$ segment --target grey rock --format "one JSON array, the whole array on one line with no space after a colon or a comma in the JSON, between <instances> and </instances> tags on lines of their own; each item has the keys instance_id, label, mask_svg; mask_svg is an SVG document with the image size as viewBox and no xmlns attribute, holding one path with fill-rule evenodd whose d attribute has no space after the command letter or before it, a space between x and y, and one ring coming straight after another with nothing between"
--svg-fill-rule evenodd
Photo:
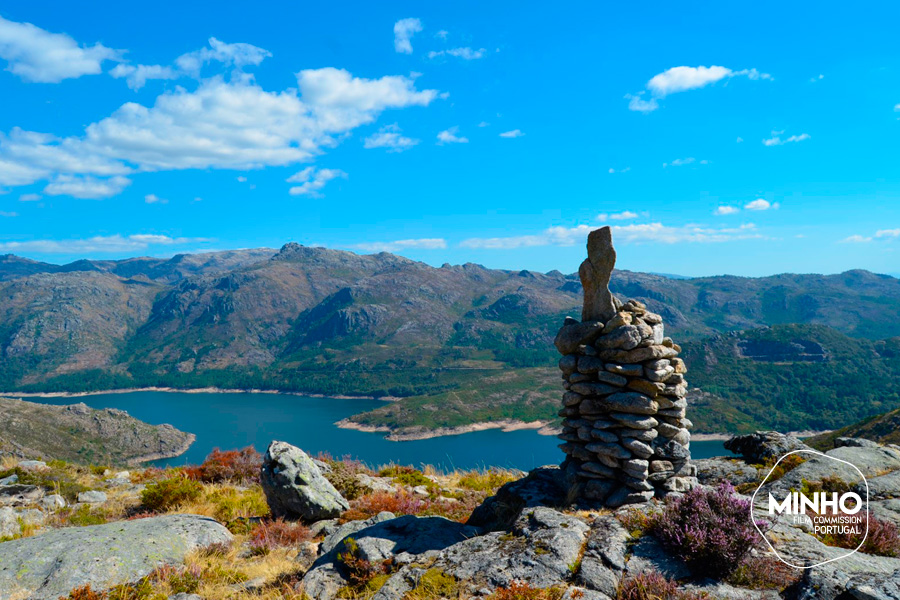
<instances>
[{"instance_id":1,"label":"grey rock","mask_svg":"<svg viewBox=\"0 0 900 600\"><path fill-rule=\"evenodd\" d=\"M602 442L611 443L617 442L619 440L619 436L614 433L610 431L598 429L592 429L590 433L591 437L598 440Z\"/></svg>"},{"instance_id":2,"label":"grey rock","mask_svg":"<svg viewBox=\"0 0 900 600\"><path fill-rule=\"evenodd\" d=\"M182 564L188 552L217 543L229 543L233 538L226 528L210 518L193 515L168 515L164 516L94 526L58 529L34 536L0 544L0 589L13 598L22 597L31 600L55 600L75 588L89 584L95 589L104 589L121 584L136 581L161 566Z\"/></svg>"},{"instance_id":3,"label":"grey rock","mask_svg":"<svg viewBox=\"0 0 900 600\"><path fill-rule=\"evenodd\" d=\"M361 472L356 478L360 485L373 491L378 492L383 492L392 493L396 491L396 486L390 478L384 477L374 477Z\"/></svg>"},{"instance_id":4,"label":"grey rock","mask_svg":"<svg viewBox=\"0 0 900 600\"><path fill-rule=\"evenodd\" d=\"M18 481L18 475L15 473L7 477L0 479L0 486L15 485Z\"/></svg>"},{"instance_id":5,"label":"grey rock","mask_svg":"<svg viewBox=\"0 0 900 600\"><path fill-rule=\"evenodd\" d=\"M582 315L582 321L590 321L594 320L606 322L614 317L616 313L616 307L613 301L613 297L609 290L609 280L616 261L616 253L612 243L612 234L609 225L589 232L587 244L587 259L579 266L579 275L584 292Z\"/></svg>"},{"instance_id":6,"label":"grey rock","mask_svg":"<svg viewBox=\"0 0 900 600\"><path fill-rule=\"evenodd\" d=\"M595 374L596 379L601 382L620 387L625 385L629 382L625 377L618 375L605 371L600 371Z\"/></svg>"},{"instance_id":7,"label":"grey rock","mask_svg":"<svg viewBox=\"0 0 900 600\"><path fill-rule=\"evenodd\" d=\"M558 364L560 369L564 375L570 375L576 371L577 365L577 356L573 354L566 354L560 359Z\"/></svg>"},{"instance_id":8,"label":"grey rock","mask_svg":"<svg viewBox=\"0 0 900 600\"><path fill-rule=\"evenodd\" d=\"M474 510L466 523L490 531L507 530L514 523L524 509L545 506L557 506L565 503L570 486L566 483L564 470L554 467L540 467L531 471L526 477L503 485L494 496L488 498ZM589 455L587 460L594 460Z\"/></svg>"},{"instance_id":9,"label":"grey rock","mask_svg":"<svg viewBox=\"0 0 900 600\"><path fill-rule=\"evenodd\" d=\"M41 499L44 495L44 490L38 486L17 484L0 487L0 506L18 506L35 503Z\"/></svg>"},{"instance_id":10,"label":"grey rock","mask_svg":"<svg viewBox=\"0 0 900 600\"><path fill-rule=\"evenodd\" d=\"M658 437L658 432L654 429L643 430L626 428L620 430L618 432L622 439L632 438L648 444Z\"/></svg>"},{"instance_id":11,"label":"grey rock","mask_svg":"<svg viewBox=\"0 0 900 600\"><path fill-rule=\"evenodd\" d=\"M900 469L884 475L867 478L869 499L883 499L900 498ZM865 486L861 484L857 484L857 492L865 493Z\"/></svg>"},{"instance_id":12,"label":"grey rock","mask_svg":"<svg viewBox=\"0 0 900 600\"><path fill-rule=\"evenodd\" d=\"M623 447L624 447L640 458L645 459L653 455L654 451L652 447L634 438L625 438L621 442Z\"/></svg>"},{"instance_id":13,"label":"grey rock","mask_svg":"<svg viewBox=\"0 0 900 600\"><path fill-rule=\"evenodd\" d=\"M341 525L338 519L328 519L315 522L309 528L310 536L314 538L321 536L325 536L326 537L335 532ZM393 513L387 513L392 515L393 518Z\"/></svg>"},{"instance_id":14,"label":"grey rock","mask_svg":"<svg viewBox=\"0 0 900 600\"><path fill-rule=\"evenodd\" d=\"M627 450L617 443L607 443L600 442L596 443L588 444L585 447L588 451L596 454L600 456L605 456L616 459L627 459L631 457L631 453Z\"/></svg>"},{"instance_id":15,"label":"grey rock","mask_svg":"<svg viewBox=\"0 0 900 600\"><path fill-rule=\"evenodd\" d=\"M596 396L608 394L612 394L620 391L619 387L603 383L595 382L583 382L574 384L570 388L570 390L584 396ZM591 410L589 408L596 406L592 404L583 403L581 408L582 412L601 412L603 409Z\"/></svg>"},{"instance_id":16,"label":"grey rock","mask_svg":"<svg viewBox=\"0 0 900 600\"><path fill-rule=\"evenodd\" d=\"M684 562L665 551L653 535L645 535L640 537L632 547L632 554L626 566L626 573L632 577L638 574L652 570L657 571L671 579L683 579L690 576L690 572Z\"/></svg>"},{"instance_id":17,"label":"grey rock","mask_svg":"<svg viewBox=\"0 0 900 600\"><path fill-rule=\"evenodd\" d=\"M659 457L666 460L679 461L690 459L690 453L685 447L673 440L669 440L662 444L658 444L659 440L665 438L658 438L655 448L655 454Z\"/></svg>"},{"instance_id":18,"label":"grey rock","mask_svg":"<svg viewBox=\"0 0 900 600\"><path fill-rule=\"evenodd\" d=\"M650 415L655 414L658 410L658 404L645 395L635 392L619 392L606 397L602 401L608 408L608 410L634 414L645 414Z\"/></svg>"},{"instance_id":19,"label":"grey rock","mask_svg":"<svg viewBox=\"0 0 900 600\"><path fill-rule=\"evenodd\" d=\"M19 521L19 514L10 507L0 507L0 539L5 538L10 538L19 535L21 532L21 527Z\"/></svg>"},{"instance_id":20,"label":"grey rock","mask_svg":"<svg viewBox=\"0 0 900 600\"><path fill-rule=\"evenodd\" d=\"M630 350L635 348L642 342L642 333L638 326L629 324L616 328L610 333L599 337L595 342L597 348Z\"/></svg>"},{"instance_id":21,"label":"grey rock","mask_svg":"<svg viewBox=\"0 0 900 600\"><path fill-rule=\"evenodd\" d=\"M851 464L846 464L813 454L805 454L807 460L787 473L780 479L772 483L766 483L763 489L779 494L789 491L791 488L800 489L803 479L810 481L820 481L827 476L836 476L846 482L853 484L861 482L860 471L864 477L875 477L900 469L900 450L886 446L877 448L861 447L846 447L836 448L827 452L826 456L838 458Z\"/></svg>"},{"instance_id":22,"label":"grey rock","mask_svg":"<svg viewBox=\"0 0 900 600\"><path fill-rule=\"evenodd\" d=\"M394 514L388 511L384 511L368 519L357 521L350 521L337 527L332 533L328 534L321 544L319 550L322 555L329 552L349 536L351 536L357 532L377 524L396 518Z\"/></svg>"},{"instance_id":23,"label":"grey rock","mask_svg":"<svg viewBox=\"0 0 900 600\"><path fill-rule=\"evenodd\" d=\"M79 493L77 497L78 502L89 504L101 504L106 502L108 498L104 492L93 490Z\"/></svg>"},{"instance_id":24,"label":"grey rock","mask_svg":"<svg viewBox=\"0 0 900 600\"><path fill-rule=\"evenodd\" d=\"M580 569L574 578L577 584L615 598L617 587L625 568L625 560L629 535L617 518L610 514L596 519L591 524Z\"/></svg>"},{"instance_id":25,"label":"grey rock","mask_svg":"<svg viewBox=\"0 0 900 600\"><path fill-rule=\"evenodd\" d=\"M168 600L204 600L200 595L196 594L191 594L183 592L180 592L172 596L170 595Z\"/></svg>"},{"instance_id":26,"label":"grey rock","mask_svg":"<svg viewBox=\"0 0 900 600\"><path fill-rule=\"evenodd\" d=\"M624 413L612 412L609 416L614 420L632 429L647 430L655 428L659 423L655 418L639 415Z\"/></svg>"},{"instance_id":27,"label":"grey rock","mask_svg":"<svg viewBox=\"0 0 900 600\"><path fill-rule=\"evenodd\" d=\"M577 369L579 373L586 374L594 374L603 369L604 369L604 362L598 358L593 356L579 356L577 362Z\"/></svg>"},{"instance_id":28,"label":"grey rock","mask_svg":"<svg viewBox=\"0 0 900 600\"><path fill-rule=\"evenodd\" d=\"M337 517L343 511L349 509L349 504L323 475L307 454L298 448L284 442L274 441L268 447L261 470L260 481L268 503L274 517L295 518L312 521Z\"/></svg>"},{"instance_id":29,"label":"grey rock","mask_svg":"<svg viewBox=\"0 0 900 600\"><path fill-rule=\"evenodd\" d=\"M662 358L674 358L678 353L674 348L658 345L653 346L639 347L632 350L617 350L605 349L598 352L598 356L611 362L624 363L628 363L632 364Z\"/></svg>"},{"instance_id":30,"label":"grey rock","mask_svg":"<svg viewBox=\"0 0 900 600\"><path fill-rule=\"evenodd\" d=\"M734 436L724 443L725 448L744 457L748 462L763 463L769 459L778 459L792 451L810 448L794 436L787 435L774 431L758 431L752 434Z\"/></svg>"},{"instance_id":31,"label":"grey rock","mask_svg":"<svg viewBox=\"0 0 900 600\"><path fill-rule=\"evenodd\" d=\"M572 406L576 406L582 401L583 397L579 394L571 391L567 391L563 396L563 400L564 406L568 407Z\"/></svg>"},{"instance_id":32,"label":"grey rock","mask_svg":"<svg viewBox=\"0 0 900 600\"><path fill-rule=\"evenodd\" d=\"M693 461L697 468L697 477L702 484L713 486L726 480L735 486L760 480L765 473L760 474L757 468L741 460L718 457L707 459L701 459Z\"/></svg>"},{"instance_id":33,"label":"grey rock","mask_svg":"<svg viewBox=\"0 0 900 600\"><path fill-rule=\"evenodd\" d=\"M571 354L577 351L580 346L591 343L601 334L604 324L598 320L584 319L580 323L576 321L568 322L560 329L554 341L556 347L560 354L567 355ZM561 370L564 364L560 363Z\"/></svg>"},{"instance_id":34,"label":"grey rock","mask_svg":"<svg viewBox=\"0 0 900 600\"><path fill-rule=\"evenodd\" d=\"M623 365L612 363L608 363L604 366L608 372L624 376L633 377L639 377L643 375L643 367L638 364L629 364Z\"/></svg>"},{"instance_id":35,"label":"grey rock","mask_svg":"<svg viewBox=\"0 0 900 600\"><path fill-rule=\"evenodd\" d=\"M25 460L18 463L18 467L24 470L29 471L42 471L50 469L44 461L34 460Z\"/></svg>"},{"instance_id":36,"label":"grey rock","mask_svg":"<svg viewBox=\"0 0 900 600\"><path fill-rule=\"evenodd\" d=\"M844 447L859 447L876 448L880 446L877 442L863 438L843 437L838 437L834 443L835 448Z\"/></svg>"}]
</instances>

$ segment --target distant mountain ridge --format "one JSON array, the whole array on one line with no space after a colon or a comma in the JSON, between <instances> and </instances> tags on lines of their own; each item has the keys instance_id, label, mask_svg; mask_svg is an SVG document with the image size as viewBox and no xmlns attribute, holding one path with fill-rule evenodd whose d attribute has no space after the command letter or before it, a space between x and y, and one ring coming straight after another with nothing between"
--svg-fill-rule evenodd
<instances>
[{"instance_id":1,"label":"distant mountain ridge","mask_svg":"<svg viewBox=\"0 0 900 600\"><path fill-rule=\"evenodd\" d=\"M474 264L436 267L387 253L363 255L290 243L277 250L259 249L176 256L171 259L136 258L117 261L81 261L60 267L7 255L0 258L0 378L4 391L73 391L147 386L259 388L321 393L430 397L473 386L481 376L493 376L505 370L525 369L498 404L521 405L529 382L557 361L552 340L565 315L580 314L581 286L576 274L497 270ZM689 350L704 339L733 331L793 323L823 325L851 337L876 340L900 336L900 279L859 270L833 275L779 275L761 278L725 276L686 279L616 270L610 286L618 296L641 299L664 316L668 331ZM542 396L528 395L531 413L545 411L553 394L545 383L535 383ZM767 346L746 346L751 355Z\"/></svg>"}]
</instances>

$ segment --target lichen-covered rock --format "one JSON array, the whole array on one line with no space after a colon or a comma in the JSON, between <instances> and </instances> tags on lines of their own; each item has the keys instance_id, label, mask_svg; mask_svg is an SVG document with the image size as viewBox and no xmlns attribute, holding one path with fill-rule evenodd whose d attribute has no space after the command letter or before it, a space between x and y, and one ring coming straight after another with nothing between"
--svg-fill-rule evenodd
<instances>
[{"instance_id":1,"label":"lichen-covered rock","mask_svg":"<svg viewBox=\"0 0 900 600\"><path fill-rule=\"evenodd\" d=\"M0 544L0 589L10 598L27 598L31 600L55 600L75 588L89 584L95 589L104 589L121 584L136 581L161 566L181 564L188 552L217 543L229 543L233 537L226 528L211 518L194 515L168 515L157 517L92 526L60 529L29 537Z\"/></svg>"},{"instance_id":2,"label":"lichen-covered rock","mask_svg":"<svg viewBox=\"0 0 900 600\"><path fill-rule=\"evenodd\" d=\"M526 477L503 485L494 496L490 497L474 510L467 523L491 531L506 530L517 520L523 509L544 506L557 506L565 503L569 486L566 481L564 470L554 467L541 467L531 471Z\"/></svg>"},{"instance_id":3,"label":"lichen-covered rock","mask_svg":"<svg viewBox=\"0 0 900 600\"><path fill-rule=\"evenodd\" d=\"M583 557L576 578L576 583L589 589L598 591L610 597L615 597L619 582L625 570L627 548L630 535L615 516L608 515L598 518L591 524Z\"/></svg>"},{"instance_id":4,"label":"lichen-covered rock","mask_svg":"<svg viewBox=\"0 0 900 600\"><path fill-rule=\"evenodd\" d=\"M811 449L796 437L773 431L758 431L751 434L741 435L732 437L724 443L725 448L737 454L741 455L750 462L763 463L771 459L777 460L786 454L796 450Z\"/></svg>"},{"instance_id":5,"label":"lichen-covered rock","mask_svg":"<svg viewBox=\"0 0 900 600\"><path fill-rule=\"evenodd\" d=\"M319 469L310 457L300 449L285 442L273 441L266 452L261 470L260 481L273 516L291 519L302 519L306 521L314 521L336 517L343 511L349 508L348 502L321 473Z\"/></svg>"},{"instance_id":6,"label":"lichen-covered rock","mask_svg":"<svg viewBox=\"0 0 900 600\"><path fill-rule=\"evenodd\" d=\"M759 475L759 470L754 466L746 463L745 461L721 457L714 458L694 460L693 464L697 466L697 477L700 483L713 486L724 481L730 482L733 486L756 481L766 474Z\"/></svg>"},{"instance_id":7,"label":"lichen-covered rock","mask_svg":"<svg viewBox=\"0 0 900 600\"><path fill-rule=\"evenodd\" d=\"M44 490L38 486L30 485L15 484L0 487L0 506L20 506L37 502L44 496Z\"/></svg>"}]
</instances>

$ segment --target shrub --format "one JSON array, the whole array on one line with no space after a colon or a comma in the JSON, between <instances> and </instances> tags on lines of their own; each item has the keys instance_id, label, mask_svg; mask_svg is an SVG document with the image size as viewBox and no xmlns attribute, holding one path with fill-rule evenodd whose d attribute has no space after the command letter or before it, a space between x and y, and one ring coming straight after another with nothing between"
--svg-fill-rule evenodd
<instances>
[{"instance_id":1,"label":"shrub","mask_svg":"<svg viewBox=\"0 0 900 600\"><path fill-rule=\"evenodd\" d=\"M149 577L149 579L160 582L165 582L171 590L172 594L185 593L189 594L196 593L199 589L202 579L203 574L202 569L196 566L181 567L167 565L156 569Z\"/></svg>"},{"instance_id":2,"label":"shrub","mask_svg":"<svg viewBox=\"0 0 900 600\"><path fill-rule=\"evenodd\" d=\"M392 570L390 558L375 564L360 557L360 552L357 542L351 537L347 537L343 543L345 551L337 554L337 562L342 564L347 574L350 591L363 591L369 586L370 592L373 582L377 579L378 589Z\"/></svg>"},{"instance_id":3,"label":"shrub","mask_svg":"<svg viewBox=\"0 0 900 600\"><path fill-rule=\"evenodd\" d=\"M713 490L698 488L668 502L664 510L653 522L650 530L668 550L680 557L696 574L720 578L735 569L759 537L749 519L750 503L735 496L733 487L726 482ZM765 526L767 522L759 521L758 526Z\"/></svg>"},{"instance_id":4,"label":"shrub","mask_svg":"<svg viewBox=\"0 0 900 600\"><path fill-rule=\"evenodd\" d=\"M387 492L377 492L363 496L351 502L351 509L345 512L342 516L345 521L365 519L384 511L388 511L397 514L420 514L431 504L426 500L402 490L399 490L393 493Z\"/></svg>"},{"instance_id":5,"label":"shrub","mask_svg":"<svg viewBox=\"0 0 900 600\"><path fill-rule=\"evenodd\" d=\"M270 511L261 487L255 485L249 489L241 491L230 487L211 490L204 499L214 505L213 516L217 519L226 523L253 517L267 517Z\"/></svg>"},{"instance_id":6,"label":"shrub","mask_svg":"<svg viewBox=\"0 0 900 600\"><path fill-rule=\"evenodd\" d=\"M900 557L900 531L894 523L880 519L869 514L868 519L868 533L865 541L859 551L864 553L890 557ZM859 544L859 535L849 533L847 534L827 534L818 536L821 541L827 545L845 548L856 548Z\"/></svg>"},{"instance_id":7,"label":"shrub","mask_svg":"<svg viewBox=\"0 0 900 600\"><path fill-rule=\"evenodd\" d=\"M471 471L463 475L459 480L458 485L463 488L475 491L494 493L500 487L505 484L516 480L518 478L508 471L495 469L491 469L485 472Z\"/></svg>"},{"instance_id":8,"label":"shrub","mask_svg":"<svg viewBox=\"0 0 900 600\"><path fill-rule=\"evenodd\" d=\"M533 587L524 582L518 581L513 581L506 587L497 588L488 598L490 600L559 600L565 591L560 587L540 588Z\"/></svg>"},{"instance_id":9,"label":"shrub","mask_svg":"<svg viewBox=\"0 0 900 600\"><path fill-rule=\"evenodd\" d=\"M70 507L63 509L57 513L57 518L69 525L79 527L97 525L108 523L107 516L102 512L96 511L89 506L82 504L76 508Z\"/></svg>"},{"instance_id":10,"label":"shrub","mask_svg":"<svg viewBox=\"0 0 900 600\"><path fill-rule=\"evenodd\" d=\"M618 586L616 600L699 600L706 597L704 594L679 590L675 582L667 579L657 571L646 571L632 577L623 579Z\"/></svg>"},{"instance_id":11,"label":"shrub","mask_svg":"<svg viewBox=\"0 0 900 600\"><path fill-rule=\"evenodd\" d=\"M75 481L70 473L62 468L39 471L26 471L18 467L0 472L0 478L4 478L14 474L18 476L18 483L25 485L36 485L52 493L57 493L64 497L69 503L74 503L79 493L90 490L90 488Z\"/></svg>"},{"instance_id":12,"label":"shrub","mask_svg":"<svg viewBox=\"0 0 900 600\"><path fill-rule=\"evenodd\" d=\"M788 587L800 579L801 572L770 556L748 556L727 576L727 582L732 585L755 589L773 589L781 591Z\"/></svg>"},{"instance_id":13,"label":"shrub","mask_svg":"<svg viewBox=\"0 0 900 600\"><path fill-rule=\"evenodd\" d=\"M404 600L430 600L436 598L443 598L450 599L458 597L459 593L459 585L455 578L449 575L442 570L437 568L430 568L419 578L414 589L409 592L404 596Z\"/></svg>"},{"instance_id":14,"label":"shrub","mask_svg":"<svg viewBox=\"0 0 900 600\"><path fill-rule=\"evenodd\" d=\"M391 477L394 482L412 487L424 486L430 490L436 487L435 483L420 471L410 466L402 466L392 465L382 469L378 474L383 477Z\"/></svg>"},{"instance_id":15,"label":"shrub","mask_svg":"<svg viewBox=\"0 0 900 600\"><path fill-rule=\"evenodd\" d=\"M220 451L217 447L209 454L201 465L182 469L184 473L190 479L207 483L231 482L245 485L252 483L258 483L260 470L262 463L262 455L251 446L249 446L241 450Z\"/></svg>"},{"instance_id":16,"label":"shrub","mask_svg":"<svg viewBox=\"0 0 900 600\"><path fill-rule=\"evenodd\" d=\"M825 492L830 493L835 492L840 495L849 492L853 491L853 485L836 476L826 476L820 481L809 481L805 479L801 479L801 493L811 496L817 492Z\"/></svg>"},{"instance_id":17,"label":"shrub","mask_svg":"<svg viewBox=\"0 0 900 600\"><path fill-rule=\"evenodd\" d=\"M149 510L160 512L176 507L186 502L198 499L202 494L203 488L201 484L185 477L180 476L149 483L141 494L142 505Z\"/></svg>"},{"instance_id":18,"label":"shrub","mask_svg":"<svg viewBox=\"0 0 900 600\"><path fill-rule=\"evenodd\" d=\"M354 500L362 495L371 491L368 487L361 485L357 476L361 472L369 471L360 463L356 464L343 461L330 461L331 471L323 473L324 477L348 500Z\"/></svg>"},{"instance_id":19,"label":"shrub","mask_svg":"<svg viewBox=\"0 0 900 600\"><path fill-rule=\"evenodd\" d=\"M59 600L106 600L107 596L106 592L98 592L93 590L89 584L73 589L69 592L68 596L61 596Z\"/></svg>"},{"instance_id":20,"label":"shrub","mask_svg":"<svg viewBox=\"0 0 900 600\"><path fill-rule=\"evenodd\" d=\"M286 522L280 519L260 522L250 531L249 548L254 555L265 555L277 548L294 546L311 538L309 529L300 523L292 522Z\"/></svg>"}]
</instances>

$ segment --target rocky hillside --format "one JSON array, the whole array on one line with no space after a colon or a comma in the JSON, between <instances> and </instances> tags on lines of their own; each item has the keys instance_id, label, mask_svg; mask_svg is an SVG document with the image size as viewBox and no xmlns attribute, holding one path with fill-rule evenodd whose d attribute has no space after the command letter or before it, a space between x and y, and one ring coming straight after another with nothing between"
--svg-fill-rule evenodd
<instances>
[{"instance_id":1,"label":"rocky hillside","mask_svg":"<svg viewBox=\"0 0 900 600\"><path fill-rule=\"evenodd\" d=\"M845 437L854 437L867 439L882 444L900 444L900 408L883 414L873 416L851 425L807 439L807 443L813 447L823 449L833 448L838 438Z\"/></svg>"},{"instance_id":2,"label":"rocky hillside","mask_svg":"<svg viewBox=\"0 0 900 600\"><path fill-rule=\"evenodd\" d=\"M58 266L8 256L0 258L0 377L7 391L78 391L148 386L254 388L332 394L410 397L409 408L444 398L464 399L449 426L484 418L551 418L556 397L543 392L556 360L552 340L565 315L579 313L582 289L576 274L494 270L471 264L437 268L386 253L368 255L288 244L279 251L266 249L177 256L169 260L140 258L117 261L84 261ZM814 324L866 346L900 334L900 280L857 270L837 275L782 275L764 278L718 277L678 279L616 270L610 288L622 298L637 298L664 317L668 332L695 356L705 375L690 378L698 386L721 376L705 357L704 350L731 332L792 323ZM772 377L758 384L759 364L767 363L784 372L802 372L802 365L828 364L829 345L810 338L810 347L788 340L786 346L748 339L739 347L726 375L740 375L741 386L720 386L709 402L725 401L724 417L697 422L698 430L735 430L774 425L756 405L757 399L773 392ZM879 408L865 404L861 412L833 413L832 427L861 418ZM385 418L380 425L403 426L400 414ZM498 379L503 384L486 391L481 381ZM797 407L814 416L818 409L815 398L810 406ZM897 346L897 339L880 343L885 350ZM789 421L793 402L784 400ZM880 409L894 408L887 399Z\"/></svg>"},{"instance_id":3,"label":"rocky hillside","mask_svg":"<svg viewBox=\"0 0 900 600\"><path fill-rule=\"evenodd\" d=\"M785 515L760 523L762 535L748 519L752 491L764 483L768 489L829 484L858 490L858 475L849 470L836 480L822 457L802 458L763 482L771 463L762 463L788 448L805 448L797 439L762 431L737 442L745 456L696 460L703 485L681 497L602 510L576 497L559 468L545 466L527 474L497 471L441 473L393 465L374 469L351 459L313 458L286 442L273 442L264 458L250 450L214 453L201 465L174 469L119 472L83 469L55 460L51 465L2 459L0 476L0 597L4 600L198 600L415 600L483 598L487 600L892 600L900 589L900 449L846 438L829 455L861 465L871 490L867 541L855 554L849 539L814 533ZM838 559L808 570L790 568L778 560L769 545L804 565ZM9 472L18 472L26 483L7 484Z\"/></svg>"},{"instance_id":4,"label":"rocky hillside","mask_svg":"<svg viewBox=\"0 0 900 600\"><path fill-rule=\"evenodd\" d=\"M115 409L95 410L83 404L55 406L0 397L0 452L21 456L50 457L86 464L123 464L181 455L194 442L194 435L182 432L169 425L151 425L133 418L123 411Z\"/></svg>"}]
</instances>

